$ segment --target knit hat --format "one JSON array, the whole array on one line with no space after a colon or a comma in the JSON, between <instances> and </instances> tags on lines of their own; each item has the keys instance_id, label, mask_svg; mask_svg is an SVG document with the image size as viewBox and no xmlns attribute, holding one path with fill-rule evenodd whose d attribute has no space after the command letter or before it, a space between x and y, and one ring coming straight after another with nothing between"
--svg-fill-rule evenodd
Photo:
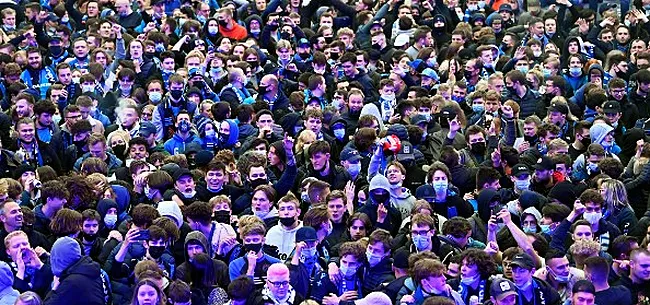
<instances>
[{"instance_id":1,"label":"knit hat","mask_svg":"<svg viewBox=\"0 0 650 305\"><path fill-rule=\"evenodd\" d=\"M78 262L82 257L81 253L81 249L79 243L71 237L62 237L56 240L52 247L51 251L50 258L51 269L54 276L60 277L63 272L72 265Z\"/></svg>"},{"instance_id":2,"label":"knit hat","mask_svg":"<svg viewBox=\"0 0 650 305\"><path fill-rule=\"evenodd\" d=\"M0 261L0 290L2 290L8 287L12 287L14 280L14 276L9 265L6 263L2 261Z\"/></svg>"}]
</instances>

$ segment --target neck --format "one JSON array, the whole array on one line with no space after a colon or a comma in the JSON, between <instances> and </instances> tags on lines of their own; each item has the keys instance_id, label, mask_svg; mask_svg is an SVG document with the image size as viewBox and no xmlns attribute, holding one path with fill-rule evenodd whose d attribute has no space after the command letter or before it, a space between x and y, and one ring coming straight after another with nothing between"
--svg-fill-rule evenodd
<instances>
[{"instance_id":1,"label":"neck","mask_svg":"<svg viewBox=\"0 0 650 305\"><path fill-rule=\"evenodd\" d=\"M312 94L317 97L322 97L324 94L324 92L320 91L322 90L316 89L312 91Z\"/></svg>"},{"instance_id":2,"label":"neck","mask_svg":"<svg viewBox=\"0 0 650 305\"><path fill-rule=\"evenodd\" d=\"M440 201L445 200L447 195L447 193L445 192L439 192L441 193L436 192L436 199Z\"/></svg>"},{"instance_id":3,"label":"neck","mask_svg":"<svg viewBox=\"0 0 650 305\"><path fill-rule=\"evenodd\" d=\"M517 94L519 97L523 97L525 94L527 90L528 89L524 86L519 86L517 90Z\"/></svg>"},{"instance_id":4,"label":"neck","mask_svg":"<svg viewBox=\"0 0 650 305\"><path fill-rule=\"evenodd\" d=\"M48 219L52 219L58 210L54 210L46 203L42 206L42 210L45 215Z\"/></svg>"},{"instance_id":5,"label":"neck","mask_svg":"<svg viewBox=\"0 0 650 305\"><path fill-rule=\"evenodd\" d=\"M179 130L178 135L183 139L185 139L189 137L189 132L180 132Z\"/></svg>"},{"instance_id":6,"label":"neck","mask_svg":"<svg viewBox=\"0 0 650 305\"><path fill-rule=\"evenodd\" d=\"M632 271L630 274L630 279L631 279L633 283L638 284L642 284L646 282L645 280L638 278Z\"/></svg>"},{"instance_id":7,"label":"neck","mask_svg":"<svg viewBox=\"0 0 650 305\"><path fill-rule=\"evenodd\" d=\"M647 93L643 92L640 88L638 89L637 90L637 94L644 97L647 96Z\"/></svg>"},{"instance_id":8,"label":"neck","mask_svg":"<svg viewBox=\"0 0 650 305\"><path fill-rule=\"evenodd\" d=\"M243 83L239 82L234 82L233 85L233 87L240 89L242 89L244 87Z\"/></svg>"},{"instance_id":9,"label":"neck","mask_svg":"<svg viewBox=\"0 0 650 305\"><path fill-rule=\"evenodd\" d=\"M289 226L289 227L282 225L282 227L286 230L291 230L297 227L300 223L297 219L296 221L294 221L293 225Z\"/></svg>"},{"instance_id":10,"label":"neck","mask_svg":"<svg viewBox=\"0 0 650 305\"><path fill-rule=\"evenodd\" d=\"M330 167L329 160L325 165L325 166L321 172L320 173L325 176L326 175L328 175L330 171Z\"/></svg>"},{"instance_id":11,"label":"neck","mask_svg":"<svg viewBox=\"0 0 650 305\"><path fill-rule=\"evenodd\" d=\"M212 228L212 224L211 222L207 225L200 224L199 231L209 238L210 233Z\"/></svg>"},{"instance_id":12,"label":"neck","mask_svg":"<svg viewBox=\"0 0 650 305\"><path fill-rule=\"evenodd\" d=\"M598 292L606 290L610 288L610 285L606 282L608 281L600 282L596 282L592 280L592 284L594 285L596 292Z\"/></svg>"},{"instance_id":13,"label":"neck","mask_svg":"<svg viewBox=\"0 0 650 305\"><path fill-rule=\"evenodd\" d=\"M598 231L599 229L599 222L596 223L591 225L592 229L592 233L593 231L594 233Z\"/></svg>"},{"instance_id":14,"label":"neck","mask_svg":"<svg viewBox=\"0 0 650 305\"><path fill-rule=\"evenodd\" d=\"M2 224L6 232L9 233L22 229L19 227L15 227L11 226L7 223L6 222Z\"/></svg>"}]
</instances>

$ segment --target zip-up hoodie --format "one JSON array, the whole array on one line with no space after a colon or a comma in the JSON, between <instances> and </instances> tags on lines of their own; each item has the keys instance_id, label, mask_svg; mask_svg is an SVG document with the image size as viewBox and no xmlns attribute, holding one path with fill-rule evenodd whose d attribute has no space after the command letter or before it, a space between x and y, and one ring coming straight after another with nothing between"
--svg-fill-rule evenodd
<instances>
[{"instance_id":1,"label":"zip-up hoodie","mask_svg":"<svg viewBox=\"0 0 650 305\"><path fill-rule=\"evenodd\" d=\"M193 142L197 143L200 147L203 144L199 136L197 136L193 131L189 131L189 136L185 139L181 138L181 136L177 133L174 134L172 138L168 140L164 143L164 147L167 152L172 155L184 153L187 145Z\"/></svg>"}]
</instances>

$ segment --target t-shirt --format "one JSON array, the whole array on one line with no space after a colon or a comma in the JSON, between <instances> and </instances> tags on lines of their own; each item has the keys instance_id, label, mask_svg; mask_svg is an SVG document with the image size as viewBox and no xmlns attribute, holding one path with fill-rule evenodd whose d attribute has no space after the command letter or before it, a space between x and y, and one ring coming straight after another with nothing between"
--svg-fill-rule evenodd
<instances>
[{"instance_id":1,"label":"t-shirt","mask_svg":"<svg viewBox=\"0 0 650 305\"><path fill-rule=\"evenodd\" d=\"M617 285L615 286L611 286L609 289L597 292L596 291L595 298L595 304L607 304L628 305L632 305L632 299L630 290L626 286Z\"/></svg>"}]
</instances>

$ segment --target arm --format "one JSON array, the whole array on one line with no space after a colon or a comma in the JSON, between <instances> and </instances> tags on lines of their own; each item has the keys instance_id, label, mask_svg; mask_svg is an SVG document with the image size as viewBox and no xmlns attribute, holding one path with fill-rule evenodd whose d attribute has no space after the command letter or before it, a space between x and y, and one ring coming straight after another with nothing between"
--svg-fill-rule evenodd
<instances>
[{"instance_id":1,"label":"arm","mask_svg":"<svg viewBox=\"0 0 650 305\"><path fill-rule=\"evenodd\" d=\"M526 253L532 256L535 260L537 266L542 266L543 259L540 257L534 249L532 244L525 233L512 221L511 217L510 212L506 210L502 210L497 216L503 220L506 226L510 232L520 248Z\"/></svg>"},{"instance_id":2,"label":"arm","mask_svg":"<svg viewBox=\"0 0 650 305\"><path fill-rule=\"evenodd\" d=\"M80 13L74 6L75 1L73 0L66 0L65 3L65 7L69 15L69 16L78 26L82 25L83 21L83 14Z\"/></svg>"},{"instance_id":3,"label":"arm","mask_svg":"<svg viewBox=\"0 0 650 305\"><path fill-rule=\"evenodd\" d=\"M377 145L377 147L371 158L371 160L369 164L368 174L367 178L369 182L375 175L377 175L381 166L381 161L382 157L381 157L383 145Z\"/></svg>"},{"instance_id":4,"label":"arm","mask_svg":"<svg viewBox=\"0 0 650 305\"><path fill-rule=\"evenodd\" d=\"M277 11L277 8L281 5L282 1L283 0L272 0L267 6L263 13L261 15L262 20L266 20L267 16L272 13Z\"/></svg>"},{"instance_id":5,"label":"arm","mask_svg":"<svg viewBox=\"0 0 650 305\"><path fill-rule=\"evenodd\" d=\"M329 0L331 1L331 5L338 9L340 13L349 17L354 20L357 14L357 13L355 8L344 3L340 0Z\"/></svg>"}]
</instances>

